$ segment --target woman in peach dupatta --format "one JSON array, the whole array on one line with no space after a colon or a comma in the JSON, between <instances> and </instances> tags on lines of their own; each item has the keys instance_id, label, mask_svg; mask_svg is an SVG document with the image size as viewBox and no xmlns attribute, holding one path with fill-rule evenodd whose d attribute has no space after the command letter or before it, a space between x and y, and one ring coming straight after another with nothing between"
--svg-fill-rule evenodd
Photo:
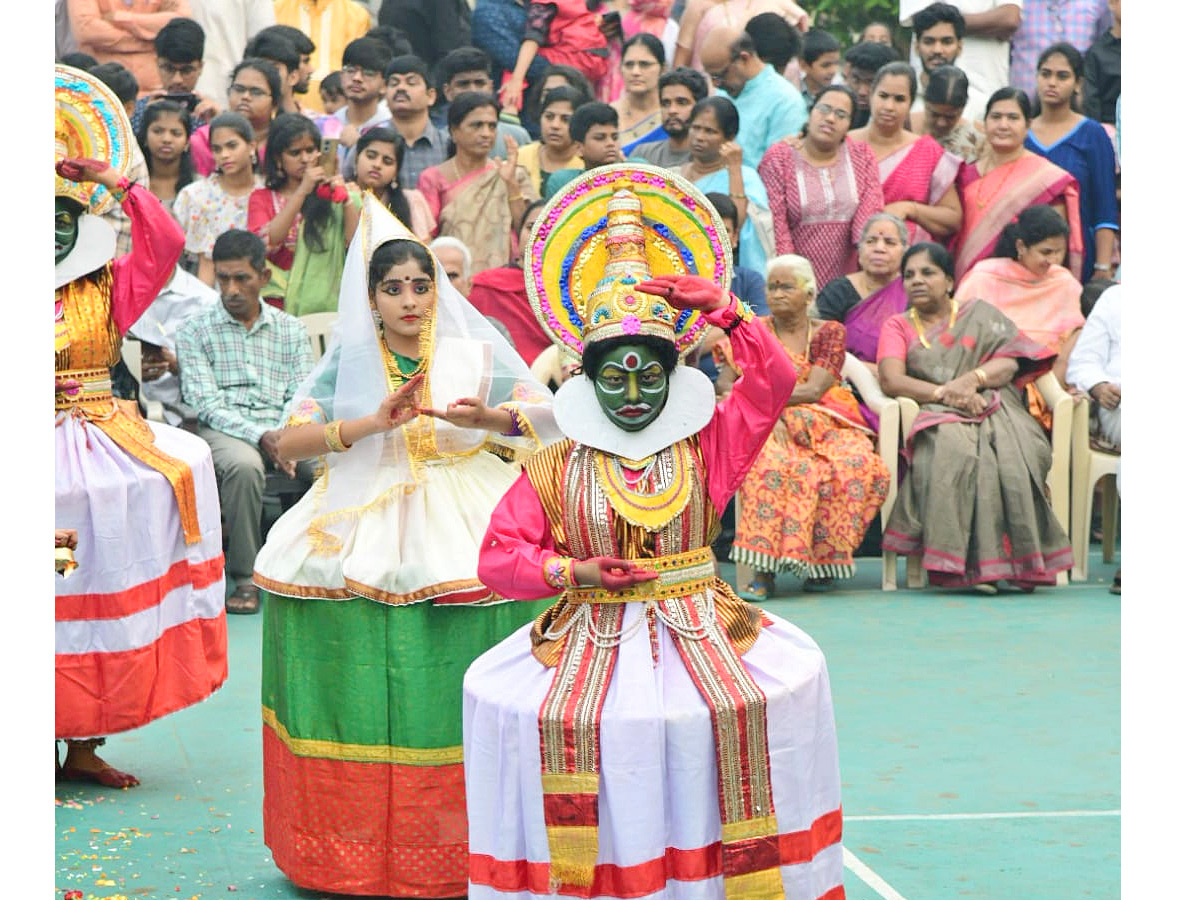
<instances>
[{"instance_id":1,"label":"woman in peach dupatta","mask_svg":"<svg viewBox=\"0 0 1200 900\"><path fill-rule=\"evenodd\" d=\"M1027 336L1058 356L1052 370L1065 390L1076 392L1066 381L1067 363L1084 321L1080 303L1082 284L1061 264L1066 255L1069 227L1060 215L1049 205L1037 205L1022 212L1015 223L1006 226L996 247L996 256L977 263L960 283L956 293L962 300L983 299L1001 311ZM1025 389L1030 411L1048 431L1051 421L1050 412L1036 386L1029 384Z\"/></svg>"},{"instance_id":2,"label":"woman in peach dupatta","mask_svg":"<svg viewBox=\"0 0 1200 900\"><path fill-rule=\"evenodd\" d=\"M961 167L959 181L963 211L963 223L953 247L956 259L955 276L960 281L976 263L992 255L1005 227L1029 206L1051 204L1063 216L1069 227L1067 243L1067 267L1076 278L1081 276L1084 250L1077 181L1070 173L1025 149L1024 142L1031 117L1031 108L1026 94L1007 86L995 92L989 100L985 120L985 131L989 149L978 162Z\"/></svg>"},{"instance_id":3,"label":"woman in peach dupatta","mask_svg":"<svg viewBox=\"0 0 1200 900\"><path fill-rule=\"evenodd\" d=\"M497 130L499 106L489 95L468 92L455 98L448 111L448 122L455 152L448 160L421 173L417 186L438 223L437 234L459 238L471 250L473 275L484 270L506 265L514 256L513 223L520 219L529 203L537 198L528 174L516 161L517 146L511 138L507 138L508 154L505 160L489 159Z\"/></svg>"}]
</instances>

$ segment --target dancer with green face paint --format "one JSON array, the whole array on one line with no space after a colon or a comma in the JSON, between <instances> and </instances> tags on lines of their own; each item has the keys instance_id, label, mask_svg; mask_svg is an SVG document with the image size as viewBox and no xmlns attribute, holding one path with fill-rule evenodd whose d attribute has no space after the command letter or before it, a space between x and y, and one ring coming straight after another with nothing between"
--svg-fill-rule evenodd
<instances>
[{"instance_id":1,"label":"dancer with green face paint","mask_svg":"<svg viewBox=\"0 0 1200 900\"><path fill-rule=\"evenodd\" d=\"M796 381L789 359L744 304L729 293L729 240L704 196L662 170L626 164L593 170L563 189L535 223L525 266L531 303L548 333L568 353L581 359L584 376L566 381L555 396L554 416L566 439L538 451L493 514L479 557L479 578L500 595L518 599L559 598L540 618L476 660L465 676L464 733L472 897L499 891L521 900L558 893L597 897L673 896L682 889L731 898L807 900L838 895L842 883L840 787L832 706L824 657L808 635L740 600L720 577L709 544L718 531L720 515L765 442ZM679 362L710 326L724 329L744 374L719 406L705 374Z\"/></svg>"},{"instance_id":2,"label":"dancer with green face paint","mask_svg":"<svg viewBox=\"0 0 1200 900\"><path fill-rule=\"evenodd\" d=\"M113 398L109 370L120 359L121 337L140 318L170 278L184 244L182 229L155 196L125 177L133 136L121 105L107 87L86 73L61 65L56 69L55 312L55 527L77 535L73 549L77 569L55 581L55 732L67 745L66 757L56 771L57 780L90 781L115 789L138 785L138 778L109 765L95 753L104 735L129 730L208 697L227 675L220 515L211 453L202 440L177 428L143 421L135 404ZM99 214L118 203L131 222L134 251L115 259L116 232Z\"/></svg>"}]
</instances>

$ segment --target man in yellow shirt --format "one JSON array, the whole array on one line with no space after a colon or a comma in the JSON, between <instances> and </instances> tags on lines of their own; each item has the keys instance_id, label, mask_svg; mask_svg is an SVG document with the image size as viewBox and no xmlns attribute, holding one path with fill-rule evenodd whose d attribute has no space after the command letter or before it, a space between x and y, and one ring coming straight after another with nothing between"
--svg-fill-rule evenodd
<instances>
[{"instance_id":1,"label":"man in yellow shirt","mask_svg":"<svg viewBox=\"0 0 1200 900\"><path fill-rule=\"evenodd\" d=\"M312 56L312 77L317 84L327 75L340 68L343 50L350 41L364 36L371 27L370 12L362 5L352 0L275 0L276 23L296 27L310 37L315 46ZM319 91L311 91L306 94L296 94L295 99L304 107L319 113L324 113Z\"/></svg>"}]
</instances>

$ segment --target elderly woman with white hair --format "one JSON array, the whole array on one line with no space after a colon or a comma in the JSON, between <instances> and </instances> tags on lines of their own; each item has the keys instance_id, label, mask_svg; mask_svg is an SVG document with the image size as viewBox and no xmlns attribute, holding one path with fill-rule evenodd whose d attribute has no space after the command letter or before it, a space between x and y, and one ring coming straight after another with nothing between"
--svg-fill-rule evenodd
<instances>
[{"instance_id":1,"label":"elderly woman with white hair","mask_svg":"<svg viewBox=\"0 0 1200 900\"><path fill-rule=\"evenodd\" d=\"M855 571L853 555L888 493L889 474L881 458L874 452L872 434L851 391L842 385L840 373L845 354L845 327L840 323L812 318L816 282L811 263L801 256L787 255L774 258L767 265L767 300L771 315L765 321L794 364L798 380L774 431L739 490L741 509L730 559L751 566L756 573L745 596L758 600L772 595L776 573L789 570L806 579L805 591L830 590L836 578L849 578ZM715 355L722 363L722 382L741 375L725 346L718 345Z\"/></svg>"},{"instance_id":2,"label":"elderly woman with white hair","mask_svg":"<svg viewBox=\"0 0 1200 900\"><path fill-rule=\"evenodd\" d=\"M472 254L466 244L456 237L442 235L436 238L428 246L445 269L450 283L465 297L469 296L472 283Z\"/></svg>"}]
</instances>

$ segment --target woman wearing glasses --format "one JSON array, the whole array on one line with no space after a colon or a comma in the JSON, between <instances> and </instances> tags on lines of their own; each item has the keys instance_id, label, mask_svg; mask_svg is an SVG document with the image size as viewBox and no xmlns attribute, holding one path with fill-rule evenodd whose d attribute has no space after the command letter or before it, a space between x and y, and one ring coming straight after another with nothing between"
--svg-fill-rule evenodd
<instances>
[{"instance_id":1,"label":"woman wearing glasses","mask_svg":"<svg viewBox=\"0 0 1200 900\"><path fill-rule=\"evenodd\" d=\"M660 40L652 34L639 33L633 36L624 43L621 59L622 93L612 106L618 111L619 127L618 139L626 156L635 155L634 148L641 143L663 139L667 136L661 125L662 119L658 90L658 80L665 68L664 48Z\"/></svg>"},{"instance_id":2,"label":"woman wearing glasses","mask_svg":"<svg viewBox=\"0 0 1200 900\"><path fill-rule=\"evenodd\" d=\"M843 85L831 85L818 92L809 119L799 136L784 139L769 148L757 169L766 187L773 221L777 254L798 254L812 261L819 285L855 271L858 257L855 242L870 217L884 208L877 161L869 146L847 138L854 107L854 94Z\"/></svg>"},{"instance_id":3,"label":"woman wearing glasses","mask_svg":"<svg viewBox=\"0 0 1200 900\"><path fill-rule=\"evenodd\" d=\"M247 58L238 63L233 72L229 92L229 111L241 114L249 121L254 133L254 143L257 147L259 170L263 171L267 134L272 121L279 111L282 100L282 85L276 64L258 58ZM193 164L198 176L208 176L216 170L215 158L211 149L209 137L210 126L206 125L192 132L189 142Z\"/></svg>"}]
</instances>

